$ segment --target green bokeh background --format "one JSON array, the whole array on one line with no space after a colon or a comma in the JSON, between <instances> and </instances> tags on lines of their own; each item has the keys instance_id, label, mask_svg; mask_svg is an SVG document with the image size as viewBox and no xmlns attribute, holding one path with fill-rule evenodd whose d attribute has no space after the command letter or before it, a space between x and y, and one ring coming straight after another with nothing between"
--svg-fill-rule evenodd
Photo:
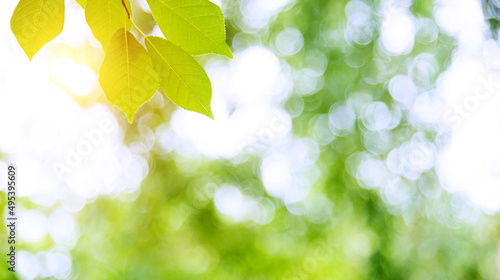
<instances>
[{"instance_id":1,"label":"green bokeh background","mask_svg":"<svg viewBox=\"0 0 500 280\"><path fill-rule=\"evenodd\" d=\"M263 193L275 206L275 216L269 224L261 225L250 222L234 222L217 211L213 201L213 190L222 184L244 185L249 189L264 190L258 170L263 158L253 155L238 165L229 160L203 158L197 170L191 177L180 171L175 162L180 156L151 155L154 163L138 194L125 194L111 197L101 196L89 202L76 215L79 228L79 239L71 251L72 272L68 279L179 279L256 280L279 279L293 280L306 279L324 280L343 279L499 279L498 266L499 226L497 215L486 215L472 206L456 209L454 202L465 200L462 196L449 193L440 186L433 169L424 173L419 180L407 182L412 186L411 202L397 206L388 204L376 189L365 189L347 172L346 161L353 153L365 151L363 139L367 130L359 120L355 130L346 136L336 138L329 144L321 145L317 163L321 171L321 178L312 188L312 193L321 193L332 202L331 215L325 223L315 223L306 215L293 215L280 199ZM439 65L439 72L446 70L456 43L454 38L443 33L433 42L423 43L416 38L412 52L393 57L382 52L377 42L381 18L374 13L371 20L375 37L368 45L348 44L343 34L346 23L345 7L348 1L326 0L311 1L300 0L278 15L271 25L255 32L241 27L242 12L238 1L221 1L227 20L227 42L231 46L235 35L259 38L263 45L273 48L274 34L287 27L296 27L304 36L304 48L295 55L284 57L292 68L301 68L307 51L317 50L326 55L328 62L322 89L312 95L293 94L283 106L288 111L297 103L305 104L301 114L293 118L293 134L297 137L314 137L314 123L319 115L328 114L331 106L346 99L356 91L364 91L391 108L395 105L388 91L388 83L393 76L406 73L409 60L422 53L432 54ZM415 127L404 114L400 124L391 131L392 146L399 146L419 130L432 140L436 133L432 128ZM35 253L52 248L55 242L48 235L37 243L21 243L17 249ZM434 1L415 1L410 9L414 16L433 18ZM135 3L136 21L147 33L154 25L151 15L139 11ZM48 215L57 205L44 207L31 202L28 198L21 198L20 203L24 209L37 209ZM78 53L75 49L63 44L49 46L55 52ZM0 263L0 279L18 279L7 271L6 262ZM479 215L472 225L461 218L463 211ZM127 128L127 137L132 138L137 134L136 123ZM4 211L6 198L2 191L0 199L0 211ZM380 7L380 1L367 1L374 11ZM152 129L160 125L157 118L147 125ZM163 122L170 122L167 115L157 112ZM202 56L198 61L205 62L214 56ZM350 66L352 60L361 61L358 67ZM166 106L170 112L176 109L170 102ZM6 240L6 232L1 230L0 240ZM423 192L422 184L434 195ZM436 82L437 72L430 81ZM79 100L84 107L86 100Z\"/></svg>"}]
</instances>

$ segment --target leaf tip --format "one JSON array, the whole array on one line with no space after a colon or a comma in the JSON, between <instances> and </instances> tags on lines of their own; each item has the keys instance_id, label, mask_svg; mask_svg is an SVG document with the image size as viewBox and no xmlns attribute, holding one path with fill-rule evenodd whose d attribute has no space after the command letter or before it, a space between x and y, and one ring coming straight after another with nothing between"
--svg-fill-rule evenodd
<instances>
[{"instance_id":1,"label":"leaf tip","mask_svg":"<svg viewBox=\"0 0 500 280\"><path fill-rule=\"evenodd\" d=\"M203 109L193 109L182 107L180 108L186 109L186 110L201 114L206 116L213 120L215 120L215 119L212 112L210 107L207 107L209 108L203 106Z\"/></svg>"},{"instance_id":2,"label":"leaf tip","mask_svg":"<svg viewBox=\"0 0 500 280\"><path fill-rule=\"evenodd\" d=\"M33 59L37 52L35 50L35 52L28 50L30 49L24 48L22 45L21 47L31 63Z\"/></svg>"},{"instance_id":3,"label":"leaf tip","mask_svg":"<svg viewBox=\"0 0 500 280\"><path fill-rule=\"evenodd\" d=\"M210 104L205 104L207 105L200 104L202 105L202 109L197 109L187 108L183 106L179 106L182 108L184 108L190 111L196 112L204 115L207 116L213 120L215 120L215 119L211 110L211 108Z\"/></svg>"},{"instance_id":4,"label":"leaf tip","mask_svg":"<svg viewBox=\"0 0 500 280\"><path fill-rule=\"evenodd\" d=\"M209 104L205 105L207 106L203 106L202 104L203 110L199 110L199 112L197 109L197 112L207 116L213 120L215 120L215 119L212 112L211 107L211 105Z\"/></svg>"},{"instance_id":5,"label":"leaf tip","mask_svg":"<svg viewBox=\"0 0 500 280\"><path fill-rule=\"evenodd\" d=\"M223 55L231 59L233 59L233 54L229 47L229 46L226 45L225 51L224 51Z\"/></svg>"},{"instance_id":6,"label":"leaf tip","mask_svg":"<svg viewBox=\"0 0 500 280\"><path fill-rule=\"evenodd\" d=\"M133 122L133 118L134 120L135 113L128 112L126 113L125 113L128 121L131 125Z\"/></svg>"}]
</instances>

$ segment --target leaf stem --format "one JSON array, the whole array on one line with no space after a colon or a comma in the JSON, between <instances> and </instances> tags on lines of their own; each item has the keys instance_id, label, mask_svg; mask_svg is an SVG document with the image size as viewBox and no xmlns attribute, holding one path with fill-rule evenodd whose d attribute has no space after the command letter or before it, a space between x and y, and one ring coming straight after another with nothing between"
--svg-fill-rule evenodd
<instances>
[{"instance_id":1,"label":"leaf stem","mask_svg":"<svg viewBox=\"0 0 500 280\"><path fill-rule=\"evenodd\" d=\"M135 24L133 20L130 20L133 26L143 35L145 39L147 39L147 35L145 35L145 33Z\"/></svg>"},{"instance_id":2,"label":"leaf stem","mask_svg":"<svg viewBox=\"0 0 500 280\"><path fill-rule=\"evenodd\" d=\"M147 39L147 35L145 35L145 33L136 25L132 19L129 11L124 1L125 0L121 0L122 4L122 5L124 8L127 14L128 18L134 27L143 35L145 39ZM149 42L149 39L148 40Z\"/></svg>"},{"instance_id":3,"label":"leaf stem","mask_svg":"<svg viewBox=\"0 0 500 280\"><path fill-rule=\"evenodd\" d=\"M121 0L122 4L124 8L127 13L128 19L132 20L131 19L131 17L130 12L129 12L127 7L124 1L125 0Z\"/></svg>"}]
</instances>

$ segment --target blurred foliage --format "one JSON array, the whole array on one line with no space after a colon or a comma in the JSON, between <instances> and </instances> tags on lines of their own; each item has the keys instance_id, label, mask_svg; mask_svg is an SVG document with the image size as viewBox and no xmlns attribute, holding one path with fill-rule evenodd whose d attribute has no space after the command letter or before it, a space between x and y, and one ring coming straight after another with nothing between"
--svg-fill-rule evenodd
<instances>
[{"instance_id":1,"label":"blurred foliage","mask_svg":"<svg viewBox=\"0 0 500 280\"><path fill-rule=\"evenodd\" d=\"M491 32L492 35L495 40L498 39L498 33L500 25L499 23L500 15L500 2L497 0L483 0L481 1L482 5L482 9L486 20L487 19Z\"/></svg>"},{"instance_id":2,"label":"blurred foliage","mask_svg":"<svg viewBox=\"0 0 500 280\"><path fill-rule=\"evenodd\" d=\"M279 279L293 280L302 279L500 279L497 265L499 226L496 216L488 216L471 207L467 208L459 195L451 194L442 189L433 170L425 172L419 180L406 182L412 187L410 202L400 205L389 204L378 190L362 188L356 178L349 174L347 161L352 154L366 150L363 138L368 130L359 122L353 132L321 146L317 163L323 173L311 192L324 194L333 204L331 216L325 223L316 223L306 215L293 215L280 199L264 194L275 206L275 216L269 224L261 225L250 222L233 222L219 213L213 201L213 189L224 184L246 186L244 191L257 192L264 189L258 174L261 158L254 156L239 164L226 160L203 160L193 175L180 170L177 155L152 154L149 176L143 181L139 194L124 194L117 197L100 197L89 203L77 214L80 236L76 246L70 250L73 264L72 279L246 279L250 280ZM254 32L242 31L237 20L243 16L238 1L223 1L222 6L228 18L227 27L228 43L240 32L249 38L260 37L262 44L273 47L273 34L290 25L300 30L304 37L304 47L299 53L285 58L292 68L301 68L309 51L321 51L328 59L328 67L324 75L324 85L317 93L306 96L295 94L282 106L289 111L297 104L304 104L303 112L293 119L293 134L298 137L313 137L312 125L319 115L327 114L333 104L344 101L358 91L368 92L373 100L382 101L390 108L395 106L388 91L389 80L396 74L405 74L411 60L420 53L433 53L441 71L445 70L455 46L454 39L441 33L436 41L424 43L417 38L411 53L397 56L384 55L376 41L381 19L373 13L374 40L365 45L346 42L344 36L346 22L345 7L348 1L327 0L313 1L301 0L278 16L270 26ZM400 124L391 131L391 147L399 146L419 130L431 138L436 135L432 127L414 127L404 114ZM432 17L433 1L416 1L411 7L411 12L422 17ZM21 249L33 252L50 248L56 244L48 237L37 244L21 244ZM0 264L0 279L11 279L12 274L6 273L6 263ZM48 211L24 198L23 205ZM467 214L478 215L472 224L462 217ZM365 2L377 11L380 1ZM135 132L133 125L127 132L131 138ZM2 212L6 198L2 192ZM1 232L0 239L5 240L5 233ZM431 78L431 87L438 73ZM159 123L150 123L152 129Z\"/></svg>"}]
</instances>

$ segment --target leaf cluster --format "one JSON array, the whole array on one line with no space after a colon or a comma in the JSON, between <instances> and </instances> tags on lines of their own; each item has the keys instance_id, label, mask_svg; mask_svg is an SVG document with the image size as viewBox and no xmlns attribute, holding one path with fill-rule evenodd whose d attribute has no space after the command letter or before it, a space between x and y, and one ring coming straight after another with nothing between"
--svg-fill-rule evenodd
<instances>
[{"instance_id":1,"label":"leaf cluster","mask_svg":"<svg viewBox=\"0 0 500 280\"><path fill-rule=\"evenodd\" d=\"M210 80L202 67L192 56L210 53L222 55L232 58L232 53L225 41L226 37L223 13L218 6L207 0L147 0L153 16L165 38L148 36L141 31L133 21L130 0L76 0L85 10L86 20L95 38L100 42L105 53L105 57L99 73L99 82L109 102L121 109L131 124L138 108L152 98L160 86L171 101L182 108L203 114L213 118L210 106L212 92ZM41 48L60 34L63 30L65 7L64 0L20 0L11 18L11 28L18 42L30 60ZM143 35L145 48L130 31L132 25Z\"/></svg>"}]
</instances>

